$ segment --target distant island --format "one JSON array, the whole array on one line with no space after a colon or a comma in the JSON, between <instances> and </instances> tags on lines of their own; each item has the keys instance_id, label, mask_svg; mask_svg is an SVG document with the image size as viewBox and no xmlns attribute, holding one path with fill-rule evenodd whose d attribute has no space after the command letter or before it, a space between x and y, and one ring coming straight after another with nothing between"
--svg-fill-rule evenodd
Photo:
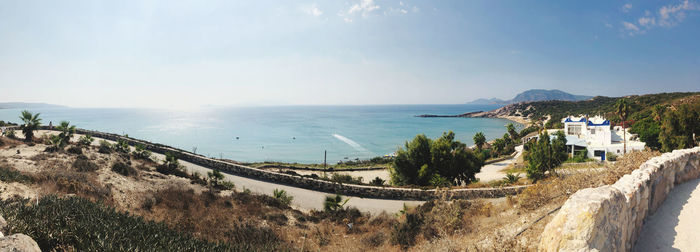
<instances>
[{"instance_id":1,"label":"distant island","mask_svg":"<svg viewBox=\"0 0 700 252\"><path fill-rule=\"evenodd\" d=\"M511 100L504 100L496 98L486 99L478 99L466 104L491 104L506 105L524 102L543 101L550 101L554 100L561 101L577 101L588 100L593 98L592 96L576 95L571 94L560 90L554 89L550 90L538 89L531 89L521 93L517 95Z\"/></svg>"},{"instance_id":2,"label":"distant island","mask_svg":"<svg viewBox=\"0 0 700 252\"><path fill-rule=\"evenodd\" d=\"M15 102L0 102L0 109L25 109L46 108L58 108L67 107L65 106L52 104L42 103L35 103Z\"/></svg>"}]
</instances>

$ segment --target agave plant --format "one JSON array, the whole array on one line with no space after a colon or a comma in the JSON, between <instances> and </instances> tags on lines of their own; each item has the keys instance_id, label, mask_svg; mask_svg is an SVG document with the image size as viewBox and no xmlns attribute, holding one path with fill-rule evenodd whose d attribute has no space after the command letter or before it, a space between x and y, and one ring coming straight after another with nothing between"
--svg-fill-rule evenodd
<instances>
[{"instance_id":1,"label":"agave plant","mask_svg":"<svg viewBox=\"0 0 700 252\"><path fill-rule=\"evenodd\" d=\"M34 132L35 131L37 130L41 123L41 119L39 117L40 113L34 114L26 110L25 110L21 112L21 116L19 117L23 122L23 123L20 127L25 137L26 142L27 141L31 141L33 140Z\"/></svg>"},{"instance_id":2,"label":"agave plant","mask_svg":"<svg viewBox=\"0 0 700 252\"><path fill-rule=\"evenodd\" d=\"M504 177L504 181L510 184L514 184L517 183L520 178L520 173L514 174L509 172L508 174L507 172L505 179Z\"/></svg>"}]
</instances>

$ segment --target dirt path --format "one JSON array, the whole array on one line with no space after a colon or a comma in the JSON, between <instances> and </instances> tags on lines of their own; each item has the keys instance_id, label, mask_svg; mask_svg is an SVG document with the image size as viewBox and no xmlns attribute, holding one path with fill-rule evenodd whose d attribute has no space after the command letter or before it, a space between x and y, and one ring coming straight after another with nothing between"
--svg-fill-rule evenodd
<instances>
[{"instance_id":1,"label":"dirt path","mask_svg":"<svg viewBox=\"0 0 700 252\"><path fill-rule=\"evenodd\" d=\"M650 216L644 226L638 238L634 251L700 251L699 247L696 243L700 237L700 202L700 179L695 179L677 186L671 191L666 199L653 216Z\"/></svg>"}]
</instances>

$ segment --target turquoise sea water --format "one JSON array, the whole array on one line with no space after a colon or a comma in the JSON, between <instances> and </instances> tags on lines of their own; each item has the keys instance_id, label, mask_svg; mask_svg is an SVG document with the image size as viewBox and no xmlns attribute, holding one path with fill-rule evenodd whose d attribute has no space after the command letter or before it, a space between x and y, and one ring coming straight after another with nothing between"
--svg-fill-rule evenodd
<instances>
[{"instance_id":1,"label":"turquoise sea water","mask_svg":"<svg viewBox=\"0 0 700 252\"><path fill-rule=\"evenodd\" d=\"M291 106L269 107L211 108L182 111L172 110L144 109L51 108L32 109L31 112L40 112L43 124L48 124L51 120L55 126L60 120L67 120L81 128L128 135L137 138L168 145L191 151L195 146L199 154L248 162L257 161L276 161L310 163L322 163L325 149L328 153L328 163L334 163L340 160L360 158L365 159L394 152L408 140L422 133L432 138L438 137L445 131L453 130L458 140L471 145L473 134L482 130L488 139L500 137L505 133L505 125L511 121L501 119L479 118L419 118L414 115L427 114L456 114L498 108L492 105L385 105L381 106ZM21 109L0 109L0 120L18 122Z\"/></svg>"}]
</instances>

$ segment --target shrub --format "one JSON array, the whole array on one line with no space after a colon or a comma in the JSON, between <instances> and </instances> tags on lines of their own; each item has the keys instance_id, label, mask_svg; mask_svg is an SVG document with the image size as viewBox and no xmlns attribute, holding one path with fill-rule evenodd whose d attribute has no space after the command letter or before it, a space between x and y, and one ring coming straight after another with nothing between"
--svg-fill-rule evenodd
<instances>
[{"instance_id":1,"label":"shrub","mask_svg":"<svg viewBox=\"0 0 700 252\"><path fill-rule=\"evenodd\" d=\"M281 203L285 205L289 205L292 201L293 200L293 196L286 194L288 193L284 190L278 189L274 189L273 194L274 198L278 199Z\"/></svg>"},{"instance_id":2,"label":"shrub","mask_svg":"<svg viewBox=\"0 0 700 252\"><path fill-rule=\"evenodd\" d=\"M324 211L327 212L332 213L337 212L341 210L343 210L344 206L349 200L349 198L347 198L343 201L341 195L337 194L335 195L328 195L325 197L324 204Z\"/></svg>"},{"instance_id":3,"label":"shrub","mask_svg":"<svg viewBox=\"0 0 700 252\"><path fill-rule=\"evenodd\" d=\"M341 174L335 173L331 175L330 181L342 184L362 184L363 177L352 177L351 175L347 174Z\"/></svg>"},{"instance_id":4,"label":"shrub","mask_svg":"<svg viewBox=\"0 0 700 252\"><path fill-rule=\"evenodd\" d=\"M362 238L362 243L363 243L372 248L375 248L380 246L383 245L386 239L386 235L383 231L379 231L370 234Z\"/></svg>"},{"instance_id":5,"label":"shrub","mask_svg":"<svg viewBox=\"0 0 700 252\"><path fill-rule=\"evenodd\" d=\"M80 137L78 141L78 145L83 146L90 146L94 140L91 136L92 135L87 134L85 135Z\"/></svg>"},{"instance_id":6,"label":"shrub","mask_svg":"<svg viewBox=\"0 0 700 252\"><path fill-rule=\"evenodd\" d=\"M382 179L378 177L374 177L376 178L371 181L370 180L370 185L379 186L384 186L385 180Z\"/></svg>"},{"instance_id":7,"label":"shrub","mask_svg":"<svg viewBox=\"0 0 700 252\"><path fill-rule=\"evenodd\" d=\"M78 171L81 172L88 172L95 171L99 169L99 166L93 162L89 160L86 156L82 155L80 155L74 162L72 166L74 168Z\"/></svg>"},{"instance_id":8,"label":"shrub","mask_svg":"<svg viewBox=\"0 0 700 252\"><path fill-rule=\"evenodd\" d=\"M83 154L82 149L79 147L75 146L71 146L71 147L67 149L67 152L72 154L79 155Z\"/></svg>"},{"instance_id":9,"label":"shrub","mask_svg":"<svg viewBox=\"0 0 700 252\"><path fill-rule=\"evenodd\" d=\"M506 176L504 179L505 182L509 184L513 184L517 183L520 178L520 173L514 174L510 172L509 171L506 175Z\"/></svg>"},{"instance_id":10,"label":"shrub","mask_svg":"<svg viewBox=\"0 0 700 252\"><path fill-rule=\"evenodd\" d=\"M184 168L180 165L178 160L176 156L170 152L166 152L165 155L166 156L164 162L163 160L163 164L156 167L156 171L166 175L173 175L181 177L189 178L188 174L185 172Z\"/></svg>"},{"instance_id":11,"label":"shrub","mask_svg":"<svg viewBox=\"0 0 700 252\"><path fill-rule=\"evenodd\" d=\"M122 153L129 154L131 150L130 151L129 145L126 141L126 140L121 139L117 139L117 143L114 145L114 149L118 152Z\"/></svg>"},{"instance_id":12,"label":"shrub","mask_svg":"<svg viewBox=\"0 0 700 252\"><path fill-rule=\"evenodd\" d=\"M546 131L539 136L539 140L533 143L529 143L529 151L525 153L524 158L527 162L526 170L528 178L532 179L534 181L544 178L545 172L552 171L564 161L567 159L568 155L566 151L566 139L563 131L557 131L556 136L552 141Z\"/></svg>"},{"instance_id":13,"label":"shrub","mask_svg":"<svg viewBox=\"0 0 700 252\"><path fill-rule=\"evenodd\" d=\"M131 176L137 174L137 170L132 167L122 162L117 162L112 166L111 170L115 172L124 176Z\"/></svg>"},{"instance_id":14,"label":"shrub","mask_svg":"<svg viewBox=\"0 0 700 252\"><path fill-rule=\"evenodd\" d=\"M101 153L106 154L110 154L112 153L114 149L112 144L105 140L101 140L99 143L99 147L98 152Z\"/></svg>"},{"instance_id":15,"label":"shrub","mask_svg":"<svg viewBox=\"0 0 700 252\"><path fill-rule=\"evenodd\" d=\"M235 189L235 183L228 181L221 181L216 185L216 189L223 190L231 190Z\"/></svg>"},{"instance_id":16,"label":"shrub","mask_svg":"<svg viewBox=\"0 0 700 252\"><path fill-rule=\"evenodd\" d=\"M150 160L151 154L151 152L147 150L146 150L145 146L141 144L137 144L136 146L135 144L135 149L133 153L133 155L134 157L139 159Z\"/></svg>"},{"instance_id":17,"label":"shrub","mask_svg":"<svg viewBox=\"0 0 700 252\"><path fill-rule=\"evenodd\" d=\"M23 233L32 237L43 251L57 251L67 249L79 251L177 251L244 250L259 249L243 243L238 244L234 247L221 243L212 243L197 239L190 235L171 230L161 223L146 221L140 217L118 212L99 203L94 203L89 200L78 197L59 198L55 196L42 197L37 204L30 204L28 199L15 199L0 202L0 213L8 220L10 233Z\"/></svg>"},{"instance_id":18,"label":"shrub","mask_svg":"<svg viewBox=\"0 0 700 252\"><path fill-rule=\"evenodd\" d=\"M0 181L2 181L10 183L12 182L27 183L33 182L33 181L32 177L25 175L17 170L13 168L8 166L4 165L0 166Z\"/></svg>"},{"instance_id":19,"label":"shrub","mask_svg":"<svg viewBox=\"0 0 700 252\"><path fill-rule=\"evenodd\" d=\"M615 153L608 152L606 155L606 159L609 161L617 161L617 155L613 154Z\"/></svg>"},{"instance_id":20,"label":"shrub","mask_svg":"<svg viewBox=\"0 0 700 252\"><path fill-rule=\"evenodd\" d=\"M10 129L6 131L5 134L8 138L15 139L16 139L16 134L14 129Z\"/></svg>"},{"instance_id":21,"label":"shrub","mask_svg":"<svg viewBox=\"0 0 700 252\"><path fill-rule=\"evenodd\" d=\"M415 137L412 141L405 144L405 149L400 148L397 152L396 157L390 170L391 178L391 182L396 185L429 185L431 180L436 174L443 177L452 184L460 184L475 180L475 175L480 169L483 164L482 160L462 143L454 140L455 135L451 131L443 134L440 138L433 141L422 134Z\"/></svg>"},{"instance_id":22,"label":"shrub","mask_svg":"<svg viewBox=\"0 0 700 252\"><path fill-rule=\"evenodd\" d=\"M403 220L396 224L392 227L391 238L391 243L395 245L399 245L403 248L407 248L415 244L416 237L420 232L423 221L422 217L417 213L405 213Z\"/></svg>"}]
</instances>

